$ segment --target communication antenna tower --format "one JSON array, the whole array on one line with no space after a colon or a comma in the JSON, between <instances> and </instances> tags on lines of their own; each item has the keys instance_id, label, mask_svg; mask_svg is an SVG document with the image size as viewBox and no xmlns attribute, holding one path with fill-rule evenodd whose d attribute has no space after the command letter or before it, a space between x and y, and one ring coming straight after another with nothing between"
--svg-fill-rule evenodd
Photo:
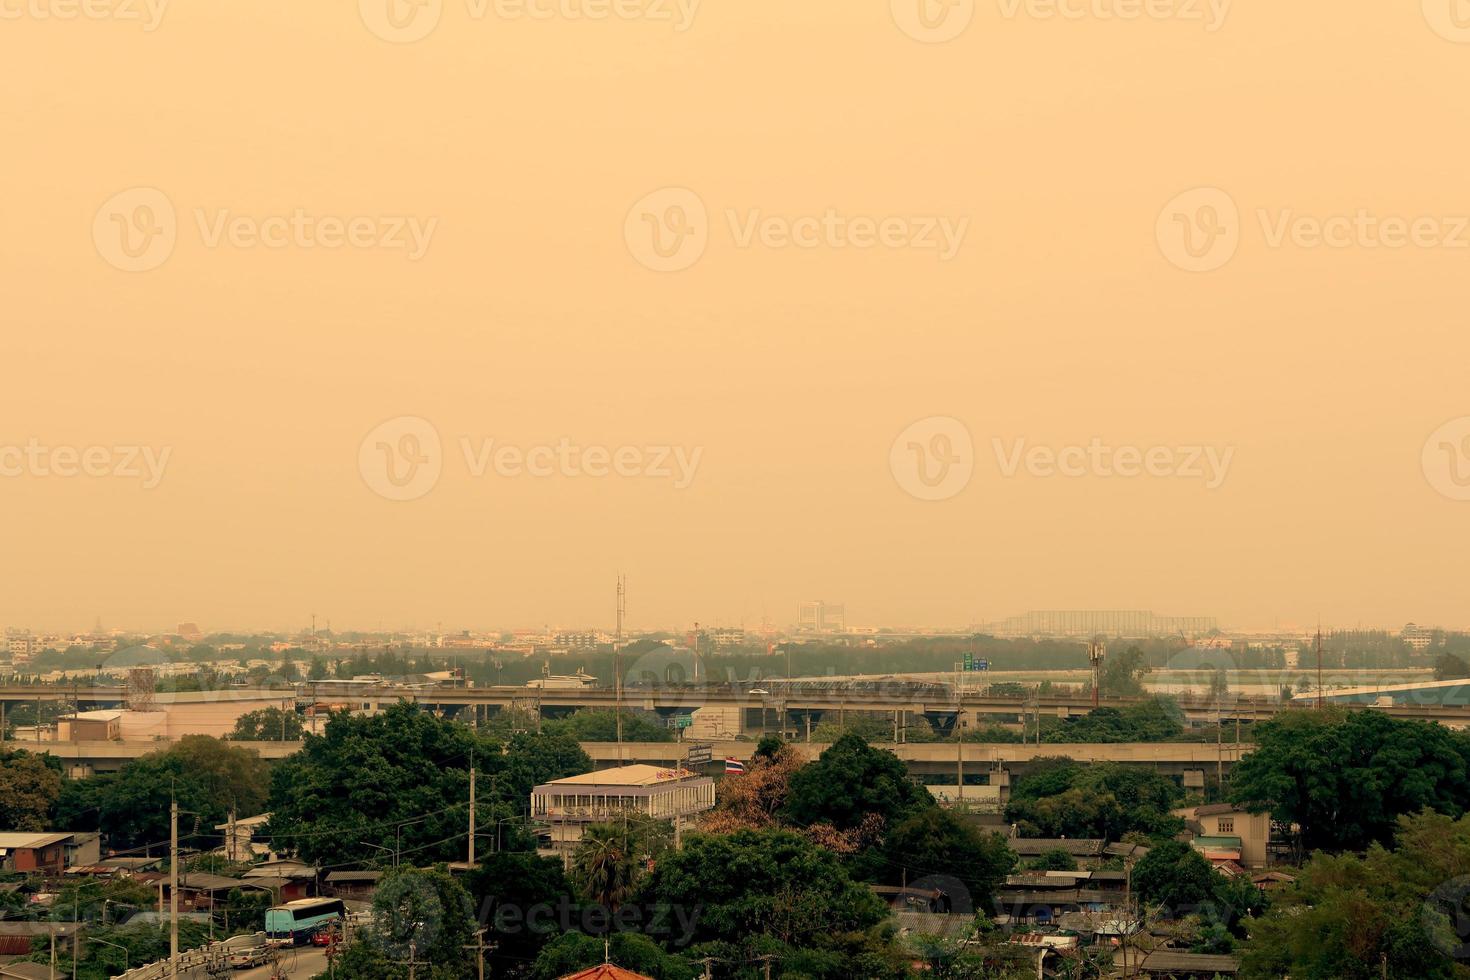
<instances>
[{"instance_id":1,"label":"communication antenna tower","mask_svg":"<svg viewBox=\"0 0 1470 980\"><path fill-rule=\"evenodd\" d=\"M616 600L616 639L621 640L624 635L624 626L626 615L626 576L620 573L617 575Z\"/></svg>"}]
</instances>

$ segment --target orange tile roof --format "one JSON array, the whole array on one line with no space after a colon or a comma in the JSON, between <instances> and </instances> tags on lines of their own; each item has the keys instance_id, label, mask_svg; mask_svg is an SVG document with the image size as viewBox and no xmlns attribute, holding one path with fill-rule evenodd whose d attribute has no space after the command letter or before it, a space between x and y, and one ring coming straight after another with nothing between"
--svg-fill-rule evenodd
<instances>
[{"instance_id":1,"label":"orange tile roof","mask_svg":"<svg viewBox=\"0 0 1470 980\"><path fill-rule=\"evenodd\" d=\"M561 980L649 980L651 979L607 963L596 967L561 978Z\"/></svg>"}]
</instances>

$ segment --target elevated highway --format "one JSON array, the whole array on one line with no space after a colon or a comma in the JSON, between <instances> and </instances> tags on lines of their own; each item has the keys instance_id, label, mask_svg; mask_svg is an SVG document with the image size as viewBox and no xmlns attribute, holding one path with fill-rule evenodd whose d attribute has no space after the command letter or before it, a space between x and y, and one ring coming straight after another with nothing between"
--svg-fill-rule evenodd
<instances>
[{"instance_id":1,"label":"elevated highway","mask_svg":"<svg viewBox=\"0 0 1470 980\"><path fill-rule=\"evenodd\" d=\"M449 715L480 719L512 707L554 717L582 708L610 709L617 705L671 716L707 707L751 711L752 728L782 712L787 729L828 720L840 721L847 712L875 713L911 723L924 717L942 734L950 731L959 715L967 726L983 723L1016 724L1023 713L1063 718L1085 714L1094 708L1089 697L1078 694L1021 698L967 691L957 698L951 685L889 678L876 681L818 682L767 680L746 683L629 685L620 693L605 687L510 686L456 687L378 683L328 682L157 694L157 707L165 709L172 703L295 698L299 706L323 703L368 710L386 707L401 699L422 704ZM1283 710L1301 709L1304 705L1256 696L1227 697L1218 703L1214 699L1182 697L1176 700L1187 724L1267 720ZM84 709L122 706L128 694L122 687L77 685L55 686L0 685L0 707L39 702L61 702ZM1437 721L1456 728L1470 727L1470 704L1420 699L1390 704L1347 704L1351 709L1380 711L1397 718ZM1151 700L1147 698L1102 699L1101 707L1124 708Z\"/></svg>"},{"instance_id":2,"label":"elevated highway","mask_svg":"<svg viewBox=\"0 0 1470 980\"><path fill-rule=\"evenodd\" d=\"M1190 769L1229 768L1251 749L1251 744L1173 743L1066 744L1023 745L1006 743L963 743L961 755L954 743L880 744L876 747L892 750L918 777L953 776L960 761L969 777L1000 768L1021 772L1035 759L1064 755L1082 763L1107 762L1146 766L1174 776ZM0 744L0 749L51 753L79 774L115 771L131 760L168 747L171 743L162 740L51 742L9 741ZM616 742L586 742L581 745L599 768L615 767L618 761L673 766L684 764L691 743L624 743L620 750ZM727 757L750 761L757 743L743 740L723 740L703 743L711 746L711 766L721 766ZM278 761L301 749L302 742L236 742L259 753L264 760ZM815 758L829 746L820 742L796 746L806 757Z\"/></svg>"}]
</instances>

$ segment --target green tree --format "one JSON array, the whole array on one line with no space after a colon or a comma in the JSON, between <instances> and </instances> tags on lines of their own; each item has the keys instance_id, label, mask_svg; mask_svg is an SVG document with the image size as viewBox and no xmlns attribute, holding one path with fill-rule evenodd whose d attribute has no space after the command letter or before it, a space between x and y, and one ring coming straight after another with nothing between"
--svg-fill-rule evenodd
<instances>
[{"instance_id":1,"label":"green tree","mask_svg":"<svg viewBox=\"0 0 1470 980\"><path fill-rule=\"evenodd\" d=\"M447 871L403 867L386 872L374 893L372 939L391 959L406 963L410 959L432 965L452 975L467 975L473 960L468 948L474 937L473 911L468 893Z\"/></svg>"},{"instance_id":2,"label":"green tree","mask_svg":"<svg viewBox=\"0 0 1470 980\"><path fill-rule=\"evenodd\" d=\"M142 756L125 765L118 773L65 781L56 806L58 820L73 829L97 829L108 833L110 844L117 848L167 847L170 803L176 799L181 809L181 834L214 834L213 827L226 819L231 809L248 814L260 812L264 805L269 777L267 767L254 750L232 745L208 736L190 735L169 748Z\"/></svg>"},{"instance_id":3,"label":"green tree","mask_svg":"<svg viewBox=\"0 0 1470 980\"><path fill-rule=\"evenodd\" d=\"M270 707L243 714L228 737L235 741L299 741L303 738L304 726L301 717L294 711L287 711L277 707Z\"/></svg>"},{"instance_id":4,"label":"green tree","mask_svg":"<svg viewBox=\"0 0 1470 980\"><path fill-rule=\"evenodd\" d=\"M1026 867L1031 870L1048 871L1072 871L1077 870L1078 865L1076 860L1069 851L1062 848L1055 848L1042 853L1039 857L1027 863Z\"/></svg>"},{"instance_id":5,"label":"green tree","mask_svg":"<svg viewBox=\"0 0 1470 980\"><path fill-rule=\"evenodd\" d=\"M891 752L873 748L856 735L843 735L817 759L798 770L791 776L784 814L799 827L828 822L841 831L856 829L869 814L876 814L888 827L936 805L931 794L910 780L906 765Z\"/></svg>"},{"instance_id":6,"label":"green tree","mask_svg":"<svg viewBox=\"0 0 1470 980\"><path fill-rule=\"evenodd\" d=\"M1189 845L1178 841L1168 841L1153 846L1148 853L1135 864L1132 874L1132 884L1141 902L1162 905L1173 915L1189 914L1217 901L1217 886L1224 881L1206 859Z\"/></svg>"},{"instance_id":7,"label":"green tree","mask_svg":"<svg viewBox=\"0 0 1470 980\"><path fill-rule=\"evenodd\" d=\"M605 954L620 967L655 980L691 980L699 973L694 965L682 957L666 953L652 940L636 933L619 932L611 935L605 952L603 940L576 932L571 932L561 936L546 946L535 961L531 971L532 980L554 980L603 964Z\"/></svg>"},{"instance_id":8,"label":"green tree","mask_svg":"<svg viewBox=\"0 0 1470 980\"><path fill-rule=\"evenodd\" d=\"M416 861L456 859L464 853L471 758L479 772L479 825L490 827L500 815L523 809L535 784L592 770L591 761L575 742L561 735L516 734L507 746L462 724L438 718L414 705L401 702L380 714L363 716L336 714L328 721L323 736L307 735L302 750L280 763L272 773L270 799L272 839L281 847L294 848L307 860L338 864L350 861L391 863L394 850Z\"/></svg>"},{"instance_id":9,"label":"green tree","mask_svg":"<svg viewBox=\"0 0 1470 980\"><path fill-rule=\"evenodd\" d=\"M1102 695L1108 697L1139 697L1146 693L1141 679L1151 671L1143 652L1138 646L1130 646L1123 652L1107 654L1101 673L1099 690Z\"/></svg>"},{"instance_id":10,"label":"green tree","mask_svg":"<svg viewBox=\"0 0 1470 980\"><path fill-rule=\"evenodd\" d=\"M533 909L548 910L559 906L571 893L571 886L564 875L560 860L540 857L535 854L500 851L487 856L469 877L468 887L479 913L480 922L488 928L485 939L498 945L497 955L509 963L524 964L533 961L555 931L555 923L539 913L532 922L527 914Z\"/></svg>"},{"instance_id":11,"label":"green tree","mask_svg":"<svg viewBox=\"0 0 1470 980\"><path fill-rule=\"evenodd\" d=\"M955 877L969 890L971 901L966 909L955 905L955 911L971 911L987 907L996 889L1016 866L1017 858L1002 835L983 832L948 811L932 808L909 818L892 829L886 838L883 850L888 870L885 879L894 885L934 876Z\"/></svg>"},{"instance_id":12,"label":"green tree","mask_svg":"<svg viewBox=\"0 0 1470 980\"><path fill-rule=\"evenodd\" d=\"M1183 821L1170 812L1183 801L1183 789L1170 778L1149 770L1112 763L1101 763L1082 768L1068 759L1039 760L1037 769L1018 780L1006 810L1006 820L1019 825L1023 837L1044 837L1099 838L1115 841L1132 832L1159 838L1172 836L1183 829Z\"/></svg>"},{"instance_id":13,"label":"green tree","mask_svg":"<svg viewBox=\"0 0 1470 980\"><path fill-rule=\"evenodd\" d=\"M617 712L606 710L580 710L563 719L548 720L543 723L543 733L567 735L577 742L611 742L617 739ZM657 715L640 711L624 710L622 714L622 737L625 742L674 742L674 733L660 722Z\"/></svg>"},{"instance_id":14,"label":"green tree","mask_svg":"<svg viewBox=\"0 0 1470 980\"><path fill-rule=\"evenodd\" d=\"M764 936L782 943L833 948L842 934L864 932L880 924L887 914L883 904L868 888L852 880L833 853L788 830L742 831L726 835L695 834L686 839L683 850L668 854L658 862L642 893L648 900L684 910L701 909L692 929L695 942L712 941L749 942Z\"/></svg>"},{"instance_id":15,"label":"green tree","mask_svg":"<svg viewBox=\"0 0 1470 980\"><path fill-rule=\"evenodd\" d=\"M1434 669L1434 676L1436 680L1458 679L1470 677L1470 665L1460 656L1453 653L1447 652L1442 654L1436 659Z\"/></svg>"},{"instance_id":16,"label":"green tree","mask_svg":"<svg viewBox=\"0 0 1470 980\"><path fill-rule=\"evenodd\" d=\"M1381 976L1418 980L1464 980L1470 973L1465 964L1468 934L1464 924L1465 875L1470 874L1470 820L1426 812L1400 819L1394 851L1372 843L1363 856L1318 853L1302 868L1295 888L1278 894L1267 913L1249 922L1249 937L1242 947L1242 978L1253 980L1289 976L1303 980L1372 980Z\"/></svg>"},{"instance_id":17,"label":"green tree","mask_svg":"<svg viewBox=\"0 0 1470 980\"><path fill-rule=\"evenodd\" d=\"M59 761L49 756L36 756L22 750L0 754L0 827L23 831L47 830L52 810L60 797L62 782Z\"/></svg>"},{"instance_id":18,"label":"green tree","mask_svg":"<svg viewBox=\"0 0 1470 980\"><path fill-rule=\"evenodd\" d=\"M1374 711L1327 711L1289 712L1256 726L1256 748L1240 761L1231 780L1231 800L1256 812L1270 812L1275 819L1298 824L1304 849L1360 850L1374 842L1385 843L1392 839L1398 816L1428 808L1458 818L1470 802L1470 738L1433 723L1398 720Z\"/></svg>"}]
</instances>

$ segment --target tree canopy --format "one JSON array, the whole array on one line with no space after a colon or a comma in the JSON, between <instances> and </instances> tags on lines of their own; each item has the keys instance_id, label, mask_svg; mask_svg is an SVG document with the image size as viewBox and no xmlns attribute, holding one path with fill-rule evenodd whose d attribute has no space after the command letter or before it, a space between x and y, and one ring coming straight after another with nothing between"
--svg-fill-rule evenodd
<instances>
[{"instance_id":1,"label":"tree canopy","mask_svg":"<svg viewBox=\"0 0 1470 980\"><path fill-rule=\"evenodd\" d=\"M846 734L833 744L817 759L792 774L783 814L801 827L828 822L841 832L860 827L870 814L877 815L888 827L937 804L927 791L910 780L906 765L891 752L873 748L857 735Z\"/></svg>"},{"instance_id":2,"label":"tree canopy","mask_svg":"<svg viewBox=\"0 0 1470 980\"><path fill-rule=\"evenodd\" d=\"M269 707L247 713L239 718L228 738L237 741L299 741L303 737L304 727L301 717L294 711L288 711L278 707Z\"/></svg>"},{"instance_id":3,"label":"tree canopy","mask_svg":"<svg viewBox=\"0 0 1470 980\"><path fill-rule=\"evenodd\" d=\"M1276 820L1298 823L1305 850L1360 850L1375 842L1391 842L1398 816L1428 808L1458 818L1470 803L1470 737L1432 723L1397 720L1378 712L1332 710L1288 712L1256 726L1256 748L1240 761L1231 780L1231 800L1256 812L1270 812Z\"/></svg>"},{"instance_id":4,"label":"tree canopy","mask_svg":"<svg viewBox=\"0 0 1470 980\"><path fill-rule=\"evenodd\" d=\"M465 852L471 759L479 772L479 824L489 827L497 818L522 812L533 785L591 770L591 761L574 740L562 735L516 734L507 745L463 725L436 717L415 705L401 703L373 716L333 715L322 736L307 735L302 750L279 764L272 774L270 836L281 846L298 848L303 859L326 862L369 861L392 863L394 851L415 861L456 859Z\"/></svg>"}]
</instances>

